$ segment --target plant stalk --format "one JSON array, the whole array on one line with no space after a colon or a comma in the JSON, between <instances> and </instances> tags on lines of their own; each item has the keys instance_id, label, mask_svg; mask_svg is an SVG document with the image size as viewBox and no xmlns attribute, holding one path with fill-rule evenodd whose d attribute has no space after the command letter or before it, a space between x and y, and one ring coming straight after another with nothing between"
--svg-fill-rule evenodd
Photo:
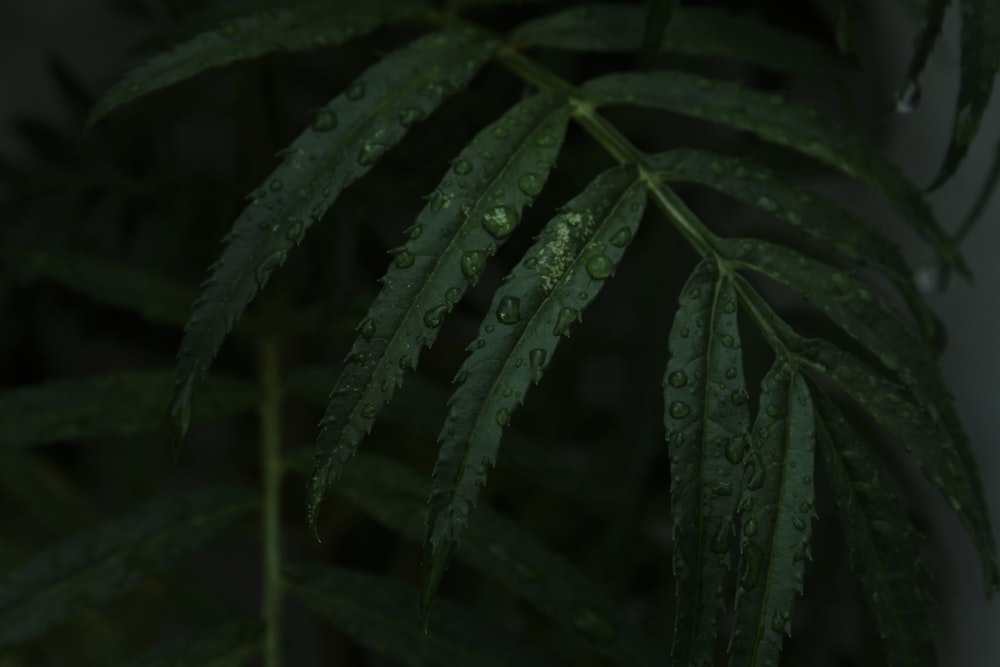
<instances>
[{"instance_id":1,"label":"plant stalk","mask_svg":"<svg viewBox=\"0 0 1000 667\"><path fill-rule=\"evenodd\" d=\"M260 431L261 472L263 492L261 524L263 573L262 616L264 627L263 650L263 666L268 667L281 667L281 610L284 587L282 572L280 505L281 483L283 468L281 453L281 428L280 411L282 396L278 343L274 338L264 337L258 345L258 359L261 396L258 408Z\"/></svg>"}]
</instances>

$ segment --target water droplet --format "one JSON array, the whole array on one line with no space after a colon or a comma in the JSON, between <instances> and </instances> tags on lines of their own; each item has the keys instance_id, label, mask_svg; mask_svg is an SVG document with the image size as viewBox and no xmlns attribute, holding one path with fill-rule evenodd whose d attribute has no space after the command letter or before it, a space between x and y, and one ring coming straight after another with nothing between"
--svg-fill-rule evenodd
<instances>
[{"instance_id":1,"label":"water droplet","mask_svg":"<svg viewBox=\"0 0 1000 667\"><path fill-rule=\"evenodd\" d=\"M518 322L520 318L520 314L519 309L520 305L520 301L517 297L506 296L500 302L496 311L496 317L501 323L508 324L514 324Z\"/></svg>"},{"instance_id":2,"label":"water droplet","mask_svg":"<svg viewBox=\"0 0 1000 667\"><path fill-rule=\"evenodd\" d=\"M371 340L376 331L376 324L372 318L366 318L358 327L361 336L366 340Z\"/></svg>"},{"instance_id":3,"label":"water droplet","mask_svg":"<svg viewBox=\"0 0 1000 667\"><path fill-rule=\"evenodd\" d=\"M284 264L287 254L285 250L278 250L267 256L256 269L256 280L259 289L263 289L271 272L276 268Z\"/></svg>"},{"instance_id":4,"label":"water droplet","mask_svg":"<svg viewBox=\"0 0 1000 667\"><path fill-rule=\"evenodd\" d=\"M712 161L709 166L710 170L717 176L721 176L725 174L726 169L720 162L716 161Z\"/></svg>"},{"instance_id":5,"label":"water droplet","mask_svg":"<svg viewBox=\"0 0 1000 667\"><path fill-rule=\"evenodd\" d=\"M763 486L765 479L765 472L764 467L761 462L756 462L749 465L747 468L750 474L750 477L747 483L747 487L751 490L758 490Z\"/></svg>"},{"instance_id":6,"label":"water droplet","mask_svg":"<svg viewBox=\"0 0 1000 667\"><path fill-rule=\"evenodd\" d=\"M767 213L775 213L779 208L778 204L770 197L762 196L756 200L756 206Z\"/></svg>"},{"instance_id":7,"label":"water droplet","mask_svg":"<svg viewBox=\"0 0 1000 667\"><path fill-rule=\"evenodd\" d=\"M614 264L605 254L600 254L590 258L586 265L587 272L594 280L602 280L612 276L614 269Z\"/></svg>"},{"instance_id":8,"label":"water droplet","mask_svg":"<svg viewBox=\"0 0 1000 667\"><path fill-rule=\"evenodd\" d=\"M848 293L850 291L851 285L850 281L846 275L840 272L836 272L831 277L831 281L834 287L839 293L844 294Z\"/></svg>"},{"instance_id":9,"label":"water droplet","mask_svg":"<svg viewBox=\"0 0 1000 667\"><path fill-rule=\"evenodd\" d=\"M532 172L527 172L518 179L518 187L524 194L530 197L534 197L541 193L544 186L544 181L539 175Z\"/></svg>"},{"instance_id":10,"label":"water droplet","mask_svg":"<svg viewBox=\"0 0 1000 667\"><path fill-rule=\"evenodd\" d=\"M614 639L616 635L614 627L607 617L591 608L583 605L576 605L573 610L574 624L578 629L592 639L604 643L608 642Z\"/></svg>"},{"instance_id":11,"label":"water droplet","mask_svg":"<svg viewBox=\"0 0 1000 667\"><path fill-rule=\"evenodd\" d=\"M688 377L684 371L675 371L669 375L668 380L670 385L676 388L680 388L686 385L688 381Z\"/></svg>"},{"instance_id":12,"label":"water droplet","mask_svg":"<svg viewBox=\"0 0 1000 667\"><path fill-rule=\"evenodd\" d=\"M556 138L548 134L543 134L537 138L535 142L536 146L541 147L550 147L555 146L557 142Z\"/></svg>"},{"instance_id":13,"label":"water droplet","mask_svg":"<svg viewBox=\"0 0 1000 667\"><path fill-rule=\"evenodd\" d=\"M734 301L729 300L724 303L722 308L724 313L730 314L736 311L737 307Z\"/></svg>"},{"instance_id":14,"label":"water droplet","mask_svg":"<svg viewBox=\"0 0 1000 667\"><path fill-rule=\"evenodd\" d=\"M755 519L749 519L744 526L743 531L744 536L748 537L752 537L757 534L758 530L758 526Z\"/></svg>"},{"instance_id":15,"label":"water droplet","mask_svg":"<svg viewBox=\"0 0 1000 667\"><path fill-rule=\"evenodd\" d=\"M419 107L408 107L399 113L399 122L403 127L408 128L421 121L425 118L425 114Z\"/></svg>"},{"instance_id":16,"label":"water droplet","mask_svg":"<svg viewBox=\"0 0 1000 667\"><path fill-rule=\"evenodd\" d=\"M312 124L312 130L319 132L324 132L329 131L337 127L338 123L338 118L334 111L328 110L321 110L316 116Z\"/></svg>"},{"instance_id":17,"label":"water droplet","mask_svg":"<svg viewBox=\"0 0 1000 667\"><path fill-rule=\"evenodd\" d=\"M744 404L748 401L749 395L745 388L741 388L732 392L731 396L731 400L733 404L739 406Z\"/></svg>"},{"instance_id":18,"label":"water droplet","mask_svg":"<svg viewBox=\"0 0 1000 667\"><path fill-rule=\"evenodd\" d=\"M279 179L274 179L269 182L268 189L272 192L278 192L282 190L284 186L284 182Z\"/></svg>"},{"instance_id":19,"label":"water droplet","mask_svg":"<svg viewBox=\"0 0 1000 667\"><path fill-rule=\"evenodd\" d=\"M742 462L745 450L745 444L742 438L738 437L731 437L727 443L725 449L725 457L731 464L736 465Z\"/></svg>"},{"instance_id":20,"label":"water droplet","mask_svg":"<svg viewBox=\"0 0 1000 667\"><path fill-rule=\"evenodd\" d=\"M423 317L423 321L426 326L430 328L436 328L440 326L448 312L447 306L440 305L426 311Z\"/></svg>"},{"instance_id":21,"label":"water droplet","mask_svg":"<svg viewBox=\"0 0 1000 667\"><path fill-rule=\"evenodd\" d=\"M447 290L445 294L445 299L448 303L453 305L459 301L462 295L462 290L456 287L452 287Z\"/></svg>"},{"instance_id":22,"label":"water droplet","mask_svg":"<svg viewBox=\"0 0 1000 667\"><path fill-rule=\"evenodd\" d=\"M783 612L775 611L772 617L772 621L771 626L773 631L781 633L785 631L788 624L789 616L787 612Z\"/></svg>"},{"instance_id":23,"label":"water droplet","mask_svg":"<svg viewBox=\"0 0 1000 667\"><path fill-rule=\"evenodd\" d=\"M910 80L904 86L897 96L895 107L896 112L903 115L909 114L915 111L919 106L922 100L922 90L919 84L916 80Z\"/></svg>"},{"instance_id":24,"label":"water droplet","mask_svg":"<svg viewBox=\"0 0 1000 667\"><path fill-rule=\"evenodd\" d=\"M354 101L358 100L364 97L366 92L365 82L359 80L355 82L347 89L346 94L347 99Z\"/></svg>"},{"instance_id":25,"label":"water droplet","mask_svg":"<svg viewBox=\"0 0 1000 667\"><path fill-rule=\"evenodd\" d=\"M802 518L796 516L792 517L792 523L795 529L799 531L804 531L806 526Z\"/></svg>"},{"instance_id":26,"label":"water droplet","mask_svg":"<svg viewBox=\"0 0 1000 667\"><path fill-rule=\"evenodd\" d=\"M609 243L617 248L624 248L631 241L632 233L630 228L622 226L611 238Z\"/></svg>"},{"instance_id":27,"label":"water droplet","mask_svg":"<svg viewBox=\"0 0 1000 667\"><path fill-rule=\"evenodd\" d=\"M676 419L681 419L689 415L691 411L690 407L685 403L681 401L674 401L670 404L669 411L670 416Z\"/></svg>"},{"instance_id":28,"label":"water droplet","mask_svg":"<svg viewBox=\"0 0 1000 667\"><path fill-rule=\"evenodd\" d=\"M729 482L721 482L713 485L713 493L716 495L726 497L731 496L733 492L733 485Z\"/></svg>"},{"instance_id":29,"label":"water droplet","mask_svg":"<svg viewBox=\"0 0 1000 667\"><path fill-rule=\"evenodd\" d=\"M874 296L872 292L866 288L860 288L857 292L857 296L862 302L867 303L872 303L874 300Z\"/></svg>"},{"instance_id":30,"label":"water droplet","mask_svg":"<svg viewBox=\"0 0 1000 667\"><path fill-rule=\"evenodd\" d=\"M579 310L568 307L564 307L559 311L553 331L554 335L567 335L572 324L579 316Z\"/></svg>"},{"instance_id":31,"label":"water droplet","mask_svg":"<svg viewBox=\"0 0 1000 667\"><path fill-rule=\"evenodd\" d=\"M723 521L717 530L711 542L711 548L714 553L721 555L728 553L730 545L731 529L728 522Z\"/></svg>"},{"instance_id":32,"label":"water droplet","mask_svg":"<svg viewBox=\"0 0 1000 667\"><path fill-rule=\"evenodd\" d=\"M394 262L396 267L403 269L413 266L415 259L415 255L404 249L399 249L395 254Z\"/></svg>"},{"instance_id":33,"label":"water droplet","mask_svg":"<svg viewBox=\"0 0 1000 667\"><path fill-rule=\"evenodd\" d=\"M736 344L734 337L728 334L723 334L718 337L720 341L726 348L735 348Z\"/></svg>"},{"instance_id":34,"label":"water droplet","mask_svg":"<svg viewBox=\"0 0 1000 667\"><path fill-rule=\"evenodd\" d=\"M734 379L737 377L738 373L737 369L734 367L730 367L726 369L725 374L726 379Z\"/></svg>"},{"instance_id":35,"label":"water droplet","mask_svg":"<svg viewBox=\"0 0 1000 667\"><path fill-rule=\"evenodd\" d=\"M361 414L363 418L369 419L373 419L377 414L377 409L373 404L368 404L362 409Z\"/></svg>"},{"instance_id":36,"label":"water droplet","mask_svg":"<svg viewBox=\"0 0 1000 667\"><path fill-rule=\"evenodd\" d=\"M741 587L747 591L753 590L758 582L761 569L762 554L760 548L755 544L752 543L745 546L743 552L743 556L745 568L740 583Z\"/></svg>"},{"instance_id":37,"label":"water droplet","mask_svg":"<svg viewBox=\"0 0 1000 667\"><path fill-rule=\"evenodd\" d=\"M456 174L463 175L469 174L473 170L473 166L468 160L462 159L458 159L454 164L453 169Z\"/></svg>"},{"instance_id":38,"label":"water droplet","mask_svg":"<svg viewBox=\"0 0 1000 667\"><path fill-rule=\"evenodd\" d=\"M512 207L508 205L501 205L493 208L484 214L482 221L483 226L490 234L496 238L503 238L509 235L518 223L518 216L516 210Z\"/></svg>"},{"instance_id":39,"label":"water droplet","mask_svg":"<svg viewBox=\"0 0 1000 667\"><path fill-rule=\"evenodd\" d=\"M487 258L487 254L482 251L470 251L463 254L461 261L461 269L463 274L467 279L471 280L475 279L482 270L485 265Z\"/></svg>"},{"instance_id":40,"label":"water droplet","mask_svg":"<svg viewBox=\"0 0 1000 667\"><path fill-rule=\"evenodd\" d=\"M532 380L536 385L541 381L547 356L547 350L540 348L536 348L529 351L529 363L532 374Z\"/></svg>"},{"instance_id":41,"label":"water droplet","mask_svg":"<svg viewBox=\"0 0 1000 667\"><path fill-rule=\"evenodd\" d=\"M508 134L507 129L503 127L498 125L492 129L491 134L494 138L499 139L505 138Z\"/></svg>"},{"instance_id":42,"label":"water droplet","mask_svg":"<svg viewBox=\"0 0 1000 667\"><path fill-rule=\"evenodd\" d=\"M769 404L766 409L766 414L774 419L778 417L783 413L780 407L774 404Z\"/></svg>"},{"instance_id":43,"label":"water droplet","mask_svg":"<svg viewBox=\"0 0 1000 667\"><path fill-rule=\"evenodd\" d=\"M497 424L502 427L506 426L510 420L510 412L506 409L501 409L495 414L495 419Z\"/></svg>"},{"instance_id":44,"label":"water droplet","mask_svg":"<svg viewBox=\"0 0 1000 667\"><path fill-rule=\"evenodd\" d=\"M385 145L381 143L375 142L370 143L366 142L359 152L357 158L358 163L363 166L370 166L374 164L383 156L387 149Z\"/></svg>"},{"instance_id":45,"label":"water droplet","mask_svg":"<svg viewBox=\"0 0 1000 667\"><path fill-rule=\"evenodd\" d=\"M291 218L290 225L285 234L285 239L295 244L301 243L304 236L305 229L301 220Z\"/></svg>"}]
</instances>

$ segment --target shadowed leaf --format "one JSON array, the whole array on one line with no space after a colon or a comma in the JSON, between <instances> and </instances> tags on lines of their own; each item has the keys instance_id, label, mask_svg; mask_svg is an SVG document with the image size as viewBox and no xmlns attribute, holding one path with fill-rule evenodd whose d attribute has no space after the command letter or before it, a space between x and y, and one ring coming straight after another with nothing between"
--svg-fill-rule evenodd
<instances>
[{"instance_id":1,"label":"shadowed leaf","mask_svg":"<svg viewBox=\"0 0 1000 667\"><path fill-rule=\"evenodd\" d=\"M130 663L129 667L241 667L257 656L260 646L261 629L259 624L245 621L234 621L198 633L195 637L152 650L137 661Z\"/></svg>"}]
</instances>

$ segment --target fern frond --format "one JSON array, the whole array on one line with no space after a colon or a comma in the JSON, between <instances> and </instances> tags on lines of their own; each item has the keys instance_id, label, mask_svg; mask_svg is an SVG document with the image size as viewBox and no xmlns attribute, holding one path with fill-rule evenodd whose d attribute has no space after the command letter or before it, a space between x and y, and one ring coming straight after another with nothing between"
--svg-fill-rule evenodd
<instances>
[{"instance_id":1,"label":"fern frond","mask_svg":"<svg viewBox=\"0 0 1000 667\"><path fill-rule=\"evenodd\" d=\"M677 581L677 604L672 655L675 664L697 664L714 653L717 621L725 609L724 589L735 531L737 503L741 493L743 470L741 464L749 435L750 421L738 323L737 298L729 275L720 272L712 259L702 261L684 286L670 335L671 356L664 379L665 423L671 463L671 512L673 519L673 566Z\"/></svg>"},{"instance_id":2,"label":"fern frond","mask_svg":"<svg viewBox=\"0 0 1000 667\"><path fill-rule=\"evenodd\" d=\"M252 509L257 500L243 491L212 489L184 497L157 499L95 529L55 545L20 568L7 574L0 586L0 646L7 646L36 636L49 627L86 608L106 602L153 573L157 572L221 534L223 530Z\"/></svg>"},{"instance_id":3,"label":"fern frond","mask_svg":"<svg viewBox=\"0 0 1000 667\"><path fill-rule=\"evenodd\" d=\"M930 612L929 574L919 557L921 537L908 518L891 486L883 480L877 464L839 410L818 388L812 387L817 420L817 440L837 503L852 568L864 592L864 597L886 646L886 663L892 667L935 666L934 626Z\"/></svg>"},{"instance_id":4,"label":"fern frond","mask_svg":"<svg viewBox=\"0 0 1000 667\"><path fill-rule=\"evenodd\" d=\"M816 110L786 101L782 96L754 90L735 83L707 79L680 72L615 73L589 81L582 86L582 93L595 105L623 104L656 108L694 117L752 133L766 141L792 149L864 182L884 195L909 224L937 250L947 262L968 275L968 271L953 240L939 225L920 191L894 166L875 153L862 138L823 116Z\"/></svg>"},{"instance_id":5,"label":"fern frond","mask_svg":"<svg viewBox=\"0 0 1000 667\"><path fill-rule=\"evenodd\" d=\"M785 32L761 22L716 9L678 7L674 12L658 45L659 50L687 56L732 59L774 70L808 74L831 74L845 70L844 60L806 38ZM642 6L605 3L596 3L564 10L523 23L512 34L513 41L519 45L575 51L597 52L636 51L642 48L646 25L646 10Z\"/></svg>"},{"instance_id":6,"label":"fern frond","mask_svg":"<svg viewBox=\"0 0 1000 667\"><path fill-rule=\"evenodd\" d=\"M498 631L495 623L478 618L473 610L453 603L441 602L426 632L412 612L417 603L416 591L393 580L326 565L303 563L286 567L284 571L290 593L358 642L405 665L419 667L434 664L504 667L512 665L552 665L551 657L529 648Z\"/></svg>"},{"instance_id":7,"label":"fern frond","mask_svg":"<svg viewBox=\"0 0 1000 667\"><path fill-rule=\"evenodd\" d=\"M489 467L494 464L502 432L533 381L539 382L561 336L566 334L611 275L636 231L644 209L646 192L632 164L605 171L545 226L534 244L496 292L489 313L456 379L460 384L449 401L450 413L440 436L442 446L434 469L422 579L421 603L425 614L477 499Z\"/></svg>"},{"instance_id":8,"label":"fern frond","mask_svg":"<svg viewBox=\"0 0 1000 667\"><path fill-rule=\"evenodd\" d=\"M651 156L650 161L666 181L697 184L725 194L791 226L797 231L836 250L854 262L877 270L890 279L903 296L919 321L925 338L933 340L940 335L941 325L924 300L912 279L912 273L898 249L875 228L861 221L850 212L826 198L808 191L784 180L763 165L751 159L729 157L697 149L682 148Z\"/></svg>"},{"instance_id":9,"label":"fern frond","mask_svg":"<svg viewBox=\"0 0 1000 667\"><path fill-rule=\"evenodd\" d=\"M331 482L336 479L381 409L387 404L408 371L416 367L421 349L434 343L441 323L471 283L475 283L488 258L496 253L516 227L522 211L542 190L561 147L570 112L564 95L542 94L521 102L478 134L461 153L410 229L410 241L395 251L395 258L382 282L383 286L363 323L322 421L308 494L309 522L315 527L320 503Z\"/></svg>"},{"instance_id":10,"label":"fern frond","mask_svg":"<svg viewBox=\"0 0 1000 667\"><path fill-rule=\"evenodd\" d=\"M825 340L801 338L776 315L741 277L741 297L753 304L753 311L760 316L788 354L793 354L800 364L821 373L866 413L917 462L930 482L940 491L964 524L977 548L982 562L984 586L990 594L998 589L997 556L989 515L978 472L948 395L934 369L924 366L919 358L907 362L915 365L906 371L920 373L914 384L906 383L906 377L913 378L912 374L903 376L905 387L873 369L857 358ZM906 344L900 337L893 342Z\"/></svg>"},{"instance_id":11,"label":"fern frond","mask_svg":"<svg viewBox=\"0 0 1000 667\"><path fill-rule=\"evenodd\" d=\"M744 494L741 500L741 569L736 598L734 632L730 643L731 667L777 664L784 635L790 633L790 617L795 595L802 592L802 577L805 559L809 557L809 544L812 520L815 515L813 482L815 429L812 403L805 380L787 361L779 358L762 381L759 410L753 428L752 446L747 454Z\"/></svg>"},{"instance_id":12,"label":"fern frond","mask_svg":"<svg viewBox=\"0 0 1000 667\"><path fill-rule=\"evenodd\" d=\"M125 373L95 376L79 380L58 380L11 390L0 394L0 447L24 447L59 441L156 433L163 429L163 406L169 397L172 383L170 371ZM256 389L251 385L229 378L210 376L204 381L200 398L191 417L196 424L252 408L257 400Z\"/></svg>"},{"instance_id":13,"label":"fern frond","mask_svg":"<svg viewBox=\"0 0 1000 667\"><path fill-rule=\"evenodd\" d=\"M141 658L129 664L129 667L242 667L259 654L261 629L260 624L243 621L234 621L200 632L196 637L152 650Z\"/></svg>"},{"instance_id":14,"label":"fern frond","mask_svg":"<svg viewBox=\"0 0 1000 667\"><path fill-rule=\"evenodd\" d=\"M939 187L957 170L979 128L980 123L992 95L994 82L1000 69L1000 6L993 0L960 0L961 10L961 44L960 85L949 145L943 163L931 188Z\"/></svg>"},{"instance_id":15,"label":"fern frond","mask_svg":"<svg viewBox=\"0 0 1000 667\"><path fill-rule=\"evenodd\" d=\"M375 64L317 115L313 125L291 144L284 162L253 195L253 200L236 221L223 254L217 262L188 323L178 356L175 393L169 411L180 440L187 431L193 390L203 377L232 325L268 279L272 271L283 264L289 251L301 241L308 227L321 218L343 189L368 172L386 151L401 140L411 125L425 118L476 74L499 43L477 30L460 27L426 35Z\"/></svg>"},{"instance_id":16,"label":"fern frond","mask_svg":"<svg viewBox=\"0 0 1000 667\"><path fill-rule=\"evenodd\" d=\"M302 51L334 46L384 25L404 19L420 10L422 3L411 0L367 0L362 3L297 2L291 7L279 7L226 21L213 30L202 33L156 56L146 63L129 72L98 101L87 119L87 126L91 126L115 108L158 90L193 77L204 70L255 58L273 51Z\"/></svg>"}]
</instances>

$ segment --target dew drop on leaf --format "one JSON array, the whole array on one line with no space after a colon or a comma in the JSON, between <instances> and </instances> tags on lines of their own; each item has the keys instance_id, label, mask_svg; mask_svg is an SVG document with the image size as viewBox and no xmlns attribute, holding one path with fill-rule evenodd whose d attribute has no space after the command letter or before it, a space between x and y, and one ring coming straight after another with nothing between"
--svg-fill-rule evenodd
<instances>
[{"instance_id":1,"label":"dew drop on leaf","mask_svg":"<svg viewBox=\"0 0 1000 667\"><path fill-rule=\"evenodd\" d=\"M623 226L610 238L610 244L619 248L624 248L631 241L632 233L629 227Z\"/></svg>"},{"instance_id":2,"label":"dew drop on leaf","mask_svg":"<svg viewBox=\"0 0 1000 667\"><path fill-rule=\"evenodd\" d=\"M394 263L398 268L404 269L413 266L415 259L413 254L406 250L401 250L395 254Z\"/></svg>"},{"instance_id":3,"label":"dew drop on leaf","mask_svg":"<svg viewBox=\"0 0 1000 667\"><path fill-rule=\"evenodd\" d=\"M279 179L274 179L270 181L268 188L272 192L278 192L282 190L284 186L284 182Z\"/></svg>"},{"instance_id":4,"label":"dew drop on leaf","mask_svg":"<svg viewBox=\"0 0 1000 667\"><path fill-rule=\"evenodd\" d=\"M338 123L337 115L332 110L321 110L316 116L312 124L312 130L319 132L324 132L329 131L337 127Z\"/></svg>"},{"instance_id":5,"label":"dew drop on leaf","mask_svg":"<svg viewBox=\"0 0 1000 667\"><path fill-rule=\"evenodd\" d=\"M506 295L500 302L496 311L496 317L501 323L508 324L514 324L518 322L520 318L520 299Z\"/></svg>"},{"instance_id":6,"label":"dew drop on leaf","mask_svg":"<svg viewBox=\"0 0 1000 667\"><path fill-rule=\"evenodd\" d=\"M367 404L362 410L361 414L363 418L370 419L374 418L377 414L377 408L371 404Z\"/></svg>"},{"instance_id":7,"label":"dew drop on leaf","mask_svg":"<svg viewBox=\"0 0 1000 667\"><path fill-rule=\"evenodd\" d=\"M545 148L546 147L551 147L555 145L558 141L552 136L547 134L543 134L537 138L535 142L536 146Z\"/></svg>"},{"instance_id":8,"label":"dew drop on leaf","mask_svg":"<svg viewBox=\"0 0 1000 667\"><path fill-rule=\"evenodd\" d=\"M671 386L678 388L685 386L688 381L688 377L684 371L675 371L668 376L668 381Z\"/></svg>"},{"instance_id":9,"label":"dew drop on leaf","mask_svg":"<svg viewBox=\"0 0 1000 667\"><path fill-rule=\"evenodd\" d=\"M725 372L725 377L728 379L734 379L737 377L738 373L737 369L734 367L728 367Z\"/></svg>"},{"instance_id":10,"label":"dew drop on leaf","mask_svg":"<svg viewBox=\"0 0 1000 667\"><path fill-rule=\"evenodd\" d=\"M761 196L756 201L756 206L762 210L769 213L774 213L778 211L779 206L774 200L766 196Z\"/></svg>"},{"instance_id":11,"label":"dew drop on leaf","mask_svg":"<svg viewBox=\"0 0 1000 667\"><path fill-rule=\"evenodd\" d=\"M685 403L681 401L674 401L670 404L669 411L670 416L676 419L681 419L687 416L691 413L691 408Z\"/></svg>"},{"instance_id":12,"label":"dew drop on leaf","mask_svg":"<svg viewBox=\"0 0 1000 667\"><path fill-rule=\"evenodd\" d=\"M763 486L765 478L765 473L763 465L756 463L748 465L748 469L750 472L750 477L747 483L747 487L751 490L758 490Z\"/></svg>"},{"instance_id":13,"label":"dew drop on leaf","mask_svg":"<svg viewBox=\"0 0 1000 667\"><path fill-rule=\"evenodd\" d=\"M357 160L360 165L365 166L370 166L374 164L383 156L387 149L385 145L381 143L375 142L368 143L366 142L358 153Z\"/></svg>"},{"instance_id":14,"label":"dew drop on leaf","mask_svg":"<svg viewBox=\"0 0 1000 667\"><path fill-rule=\"evenodd\" d=\"M359 100L365 96L366 88L363 81L356 81L347 89L346 94L347 99L354 101Z\"/></svg>"},{"instance_id":15,"label":"dew drop on leaf","mask_svg":"<svg viewBox=\"0 0 1000 667\"><path fill-rule=\"evenodd\" d=\"M914 112L919 106L922 100L922 90L919 84L916 80L910 80L905 85L898 95L896 102L895 109L898 114L905 115Z\"/></svg>"},{"instance_id":16,"label":"dew drop on leaf","mask_svg":"<svg viewBox=\"0 0 1000 667\"><path fill-rule=\"evenodd\" d=\"M779 633L785 631L788 621L788 612L783 612L775 611L773 615L771 624L772 630Z\"/></svg>"},{"instance_id":17,"label":"dew drop on leaf","mask_svg":"<svg viewBox=\"0 0 1000 667\"><path fill-rule=\"evenodd\" d=\"M482 221L483 226L490 234L496 238L503 238L509 235L515 227L518 221L517 213L510 205L501 205L493 208L484 214Z\"/></svg>"},{"instance_id":18,"label":"dew drop on leaf","mask_svg":"<svg viewBox=\"0 0 1000 667\"><path fill-rule=\"evenodd\" d=\"M731 393L731 400L733 404L738 406L742 405L746 403L749 397L747 392L745 388L741 388Z\"/></svg>"},{"instance_id":19,"label":"dew drop on leaf","mask_svg":"<svg viewBox=\"0 0 1000 667\"><path fill-rule=\"evenodd\" d=\"M256 273L256 280L259 288L262 289L266 283L271 272L276 268L282 265L286 258L286 250L279 250L272 253L265 258L257 268Z\"/></svg>"},{"instance_id":20,"label":"dew drop on leaf","mask_svg":"<svg viewBox=\"0 0 1000 667\"><path fill-rule=\"evenodd\" d=\"M745 444L742 438L738 437L731 437L727 443L725 449L725 454L726 458L731 464L736 465L743 461L745 449Z\"/></svg>"},{"instance_id":21,"label":"dew drop on leaf","mask_svg":"<svg viewBox=\"0 0 1000 667\"><path fill-rule=\"evenodd\" d=\"M518 187L524 194L530 197L535 197L542 191L544 183L542 178L539 175L532 172L527 172L518 179Z\"/></svg>"},{"instance_id":22,"label":"dew drop on leaf","mask_svg":"<svg viewBox=\"0 0 1000 667\"><path fill-rule=\"evenodd\" d=\"M404 128L408 128L424 119L425 115L421 109L417 107L408 107L399 113L399 122Z\"/></svg>"},{"instance_id":23,"label":"dew drop on leaf","mask_svg":"<svg viewBox=\"0 0 1000 667\"><path fill-rule=\"evenodd\" d=\"M463 175L469 174L473 170L473 166L468 160L462 159L458 159L454 164L453 169L456 174Z\"/></svg>"},{"instance_id":24,"label":"dew drop on leaf","mask_svg":"<svg viewBox=\"0 0 1000 667\"><path fill-rule=\"evenodd\" d=\"M501 139L505 138L508 134L507 129L501 126L498 126L493 129L491 133L493 137L497 139Z\"/></svg>"},{"instance_id":25,"label":"dew drop on leaf","mask_svg":"<svg viewBox=\"0 0 1000 667\"><path fill-rule=\"evenodd\" d=\"M541 348L537 348L529 351L529 363L532 374L532 380L536 385L541 381L547 356L547 351Z\"/></svg>"},{"instance_id":26,"label":"dew drop on leaf","mask_svg":"<svg viewBox=\"0 0 1000 667\"><path fill-rule=\"evenodd\" d=\"M553 331L554 335L567 335L572 324L579 316L579 310L568 307L564 307L559 311Z\"/></svg>"},{"instance_id":27,"label":"dew drop on leaf","mask_svg":"<svg viewBox=\"0 0 1000 667\"><path fill-rule=\"evenodd\" d=\"M590 258L586 265L587 272L594 280L602 280L611 276L614 269L614 263L605 255L601 254Z\"/></svg>"},{"instance_id":28,"label":"dew drop on leaf","mask_svg":"<svg viewBox=\"0 0 1000 667\"><path fill-rule=\"evenodd\" d=\"M236 36L240 30L239 25L235 22L229 21L223 24L222 24L218 31L221 36L225 38L231 38Z\"/></svg>"},{"instance_id":29,"label":"dew drop on leaf","mask_svg":"<svg viewBox=\"0 0 1000 667\"><path fill-rule=\"evenodd\" d=\"M589 607L582 605L576 605L573 610L574 624L578 629L592 639L603 642L607 642L612 640L616 637L616 632L612 624L604 615Z\"/></svg>"},{"instance_id":30,"label":"dew drop on leaf","mask_svg":"<svg viewBox=\"0 0 1000 667\"><path fill-rule=\"evenodd\" d=\"M749 519L744 526L743 531L744 536L748 537L752 537L757 534L758 530L758 526L755 519Z\"/></svg>"},{"instance_id":31,"label":"dew drop on leaf","mask_svg":"<svg viewBox=\"0 0 1000 667\"><path fill-rule=\"evenodd\" d=\"M509 410L505 409L500 409L495 416L496 423L502 427L507 425L510 419L510 415Z\"/></svg>"},{"instance_id":32,"label":"dew drop on leaf","mask_svg":"<svg viewBox=\"0 0 1000 667\"><path fill-rule=\"evenodd\" d=\"M795 529L799 531L804 531L806 526L802 518L796 516L792 518L792 523Z\"/></svg>"},{"instance_id":33,"label":"dew drop on leaf","mask_svg":"<svg viewBox=\"0 0 1000 667\"><path fill-rule=\"evenodd\" d=\"M447 307L443 305L439 305L426 311L423 317L423 321L426 326L430 328L436 328L441 325L448 311Z\"/></svg>"},{"instance_id":34,"label":"dew drop on leaf","mask_svg":"<svg viewBox=\"0 0 1000 667\"><path fill-rule=\"evenodd\" d=\"M376 324L372 318L366 318L359 326L359 330L362 337L366 340L371 340L376 331Z\"/></svg>"},{"instance_id":35,"label":"dew drop on leaf","mask_svg":"<svg viewBox=\"0 0 1000 667\"><path fill-rule=\"evenodd\" d=\"M485 265L487 254L482 251L470 251L463 254L460 262L463 275L470 280L474 279L482 270Z\"/></svg>"},{"instance_id":36,"label":"dew drop on leaf","mask_svg":"<svg viewBox=\"0 0 1000 667\"><path fill-rule=\"evenodd\" d=\"M729 552L731 530L728 522L722 522L716 532L711 543L711 548L713 552L719 555L725 554Z\"/></svg>"}]
</instances>

